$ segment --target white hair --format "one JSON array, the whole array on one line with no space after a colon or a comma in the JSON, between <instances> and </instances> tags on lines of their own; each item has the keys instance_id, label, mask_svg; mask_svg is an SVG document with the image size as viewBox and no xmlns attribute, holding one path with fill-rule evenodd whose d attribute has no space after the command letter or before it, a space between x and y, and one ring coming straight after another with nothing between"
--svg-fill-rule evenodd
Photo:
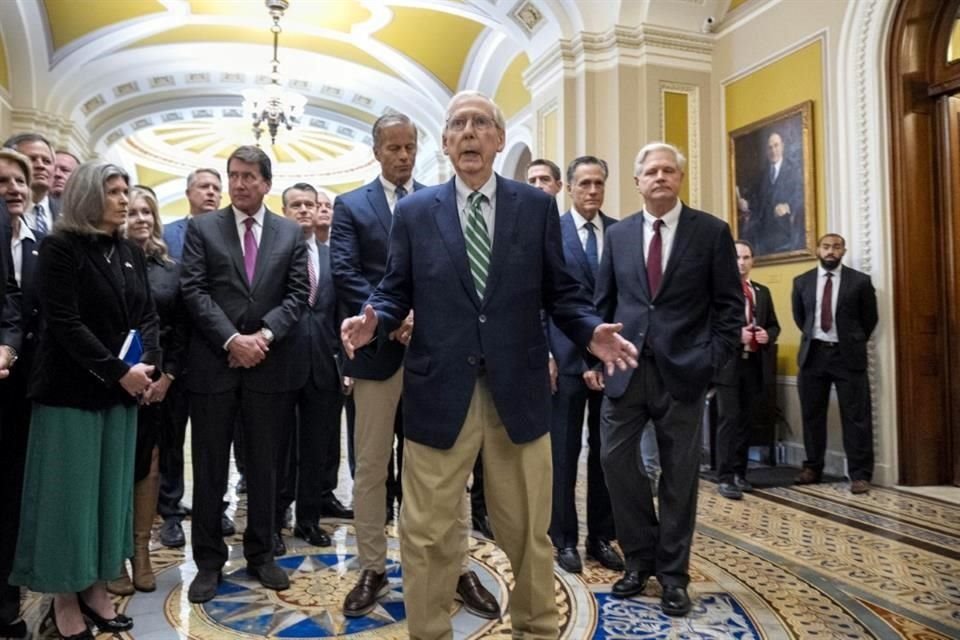
<instances>
[{"instance_id":1,"label":"white hair","mask_svg":"<svg viewBox=\"0 0 960 640\"><path fill-rule=\"evenodd\" d=\"M680 150L673 145L663 142L650 142L641 148L636 157L634 165L634 175L637 176L641 175L644 163L649 154L658 151L667 151L672 153L680 170L684 172L686 164L686 158Z\"/></svg>"}]
</instances>

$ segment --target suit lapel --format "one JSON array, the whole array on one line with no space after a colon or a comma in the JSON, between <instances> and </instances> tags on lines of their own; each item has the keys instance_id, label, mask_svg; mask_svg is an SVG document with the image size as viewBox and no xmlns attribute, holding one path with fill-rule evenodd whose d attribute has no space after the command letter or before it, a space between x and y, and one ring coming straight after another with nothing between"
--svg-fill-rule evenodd
<instances>
[{"instance_id":1,"label":"suit lapel","mask_svg":"<svg viewBox=\"0 0 960 640\"><path fill-rule=\"evenodd\" d=\"M368 201L372 209L376 214L388 236L392 226L392 215L385 193L384 189L378 177L368 185L366 192Z\"/></svg>"},{"instance_id":2,"label":"suit lapel","mask_svg":"<svg viewBox=\"0 0 960 640\"><path fill-rule=\"evenodd\" d=\"M623 224L632 224L636 227L633 233L635 239L628 248L635 261L641 287L646 300L651 301L652 297L650 293L644 253L645 240L645 222L642 211L637 213ZM639 250L632 250L632 247L639 247ZM605 250L609 250L608 246Z\"/></svg>"},{"instance_id":3,"label":"suit lapel","mask_svg":"<svg viewBox=\"0 0 960 640\"><path fill-rule=\"evenodd\" d=\"M506 183L497 175L496 209L494 213L495 226L490 268L485 288L484 303L489 300L503 272L507 257L510 252L518 217L518 212L521 208L520 195L514 188L508 189Z\"/></svg>"},{"instance_id":4,"label":"suit lapel","mask_svg":"<svg viewBox=\"0 0 960 640\"><path fill-rule=\"evenodd\" d=\"M667 263L658 293L662 291L669 285L669 281L673 273L677 270L680 259L686 251L690 243L691 239L695 234L695 221L685 205L682 207Z\"/></svg>"},{"instance_id":5,"label":"suit lapel","mask_svg":"<svg viewBox=\"0 0 960 640\"><path fill-rule=\"evenodd\" d=\"M248 282L243 259L243 255L236 224L232 208L228 207L217 212L219 219L219 224L223 239L224 245L231 257L240 280L248 290L251 288Z\"/></svg>"},{"instance_id":6,"label":"suit lapel","mask_svg":"<svg viewBox=\"0 0 960 640\"><path fill-rule=\"evenodd\" d=\"M595 286L593 270L591 269L584 250L581 244L579 236L572 213L569 211L560 217L563 241L567 251L574 256L590 285L591 289Z\"/></svg>"},{"instance_id":7,"label":"suit lapel","mask_svg":"<svg viewBox=\"0 0 960 640\"><path fill-rule=\"evenodd\" d=\"M440 191L433 205L433 214L442 240L464 288L475 305L479 308L480 303L470 271L466 251L465 241L459 217L454 179L451 179Z\"/></svg>"},{"instance_id":8,"label":"suit lapel","mask_svg":"<svg viewBox=\"0 0 960 640\"><path fill-rule=\"evenodd\" d=\"M43 236L39 236L36 244L33 239L28 238L23 241L21 249L21 278L20 287L22 291L33 291L33 279L38 253L37 247Z\"/></svg>"}]
</instances>

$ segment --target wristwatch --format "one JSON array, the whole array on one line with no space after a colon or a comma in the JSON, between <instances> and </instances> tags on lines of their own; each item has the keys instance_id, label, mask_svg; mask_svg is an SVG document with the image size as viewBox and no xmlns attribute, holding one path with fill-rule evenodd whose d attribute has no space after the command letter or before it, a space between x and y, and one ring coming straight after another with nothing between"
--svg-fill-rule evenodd
<instances>
[{"instance_id":1,"label":"wristwatch","mask_svg":"<svg viewBox=\"0 0 960 640\"><path fill-rule=\"evenodd\" d=\"M261 336L265 339L268 344L272 343L274 339L274 334L268 327L263 327L260 331Z\"/></svg>"}]
</instances>

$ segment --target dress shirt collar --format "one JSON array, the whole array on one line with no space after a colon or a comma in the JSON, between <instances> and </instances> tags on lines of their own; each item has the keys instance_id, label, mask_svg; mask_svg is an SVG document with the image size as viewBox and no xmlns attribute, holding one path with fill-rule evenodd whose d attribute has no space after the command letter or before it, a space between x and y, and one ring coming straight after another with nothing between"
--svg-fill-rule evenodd
<instances>
[{"instance_id":1,"label":"dress shirt collar","mask_svg":"<svg viewBox=\"0 0 960 640\"><path fill-rule=\"evenodd\" d=\"M388 193L390 197L395 198L396 187L398 186L388 180L381 174L379 176L379 180L384 190ZM413 193L414 189L414 181L412 176L406 183L402 185L406 190L407 195Z\"/></svg>"},{"instance_id":2,"label":"dress shirt collar","mask_svg":"<svg viewBox=\"0 0 960 640\"><path fill-rule=\"evenodd\" d=\"M23 242L24 240L29 239L36 242L36 237L34 233L26 223L24 219L21 216L18 234L12 238L14 242L18 244Z\"/></svg>"},{"instance_id":3,"label":"dress shirt collar","mask_svg":"<svg viewBox=\"0 0 960 640\"><path fill-rule=\"evenodd\" d=\"M572 216L577 230L583 229L587 222L592 222L598 232L602 233L604 229L604 225L600 211L594 216L593 220L589 221L576 209L576 207L571 205L570 210Z\"/></svg>"},{"instance_id":4,"label":"dress shirt collar","mask_svg":"<svg viewBox=\"0 0 960 640\"><path fill-rule=\"evenodd\" d=\"M683 205L682 201L678 198L676 203L672 209L659 218L667 228L672 230L676 228ZM643 215L648 226L652 227L654 223L658 218L652 214L644 206Z\"/></svg>"},{"instance_id":5,"label":"dress shirt collar","mask_svg":"<svg viewBox=\"0 0 960 640\"><path fill-rule=\"evenodd\" d=\"M235 217L235 224L238 226L243 226L246 219L251 216L239 210L235 207L230 205ZM257 212L252 216L256 221L256 226L263 227L265 212L265 207L262 203Z\"/></svg>"},{"instance_id":6,"label":"dress shirt collar","mask_svg":"<svg viewBox=\"0 0 960 640\"><path fill-rule=\"evenodd\" d=\"M315 235L311 234L309 237L305 237L305 243L309 251L313 252L317 252L317 241Z\"/></svg>"},{"instance_id":7,"label":"dress shirt collar","mask_svg":"<svg viewBox=\"0 0 960 640\"><path fill-rule=\"evenodd\" d=\"M823 267L822 264L818 264L817 271L818 269L818 279L823 279L826 273L831 272L835 277L839 277L841 275L841 271L843 267L842 262L833 270L828 270Z\"/></svg>"},{"instance_id":8,"label":"dress shirt collar","mask_svg":"<svg viewBox=\"0 0 960 640\"><path fill-rule=\"evenodd\" d=\"M496 189L497 184L496 173L491 173L490 178L478 190L486 197L488 202L492 206L495 201ZM463 180L457 175L455 178L455 186L458 198L458 201L467 202L470 195L474 190L467 186Z\"/></svg>"}]
</instances>

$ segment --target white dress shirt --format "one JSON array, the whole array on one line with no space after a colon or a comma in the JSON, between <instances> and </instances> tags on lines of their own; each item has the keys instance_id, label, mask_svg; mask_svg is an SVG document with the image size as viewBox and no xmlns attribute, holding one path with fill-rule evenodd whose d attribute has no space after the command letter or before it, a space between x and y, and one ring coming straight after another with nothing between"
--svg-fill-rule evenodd
<instances>
[{"instance_id":1,"label":"white dress shirt","mask_svg":"<svg viewBox=\"0 0 960 640\"><path fill-rule=\"evenodd\" d=\"M665 273L676 232L682 207L682 203L678 197L675 207L659 218L663 223L660 228L662 247L662 269L661 273ZM644 208L643 213L644 221L643 225L644 231L644 262L645 265L654 231L654 223L658 218L654 216Z\"/></svg>"},{"instance_id":2,"label":"white dress shirt","mask_svg":"<svg viewBox=\"0 0 960 640\"><path fill-rule=\"evenodd\" d=\"M21 279L23 261L22 257L23 245L24 240L29 239L34 242L34 248L36 245L36 238L33 232L22 218L19 227L19 233L11 238L11 248L17 283L22 286L22 277ZM32 252L37 253L36 248Z\"/></svg>"},{"instance_id":3,"label":"white dress shirt","mask_svg":"<svg viewBox=\"0 0 960 640\"><path fill-rule=\"evenodd\" d=\"M380 182L383 187L386 198L391 214L393 213L397 202L396 190L397 186L385 179L382 174L379 177ZM414 182L412 176L403 186L406 191L406 196L414 192Z\"/></svg>"},{"instance_id":4,"label":"white dress shirt","mask_svg":"<svg viewBox=\"0 0 960 640\"><path fill-rule=\"evenodd\" d=\"M235 217L235 223L242 252L245 256L245 247L244 240L247 228L245 221L250 216L234 207L231 207ZM261 204L260 208L254 216L255 223L252 228L258 248L260 243L265 215L265 206Z\"/></svg>"},{"instance_id":5,"label":"white dress shirt","mask_svg":"<svg viewBox=\"0 0 960 640\"><path fill-rule=\"evenodd\" d=\"M842 264L829 273L833 273L832 295L831 306L833 322L829 332L824 332L821 327L821 318L823 298L823 291L827 279L825 275L829 272L820 265L817 269L817 285L813 339L835 343L839 341L837 330L836 316L837 302L841 279Z\"/></svg>"},{"instance_id":6,"label":"white dress shirt","mask_svg":"<svg viewBox=\"0 0 960 640\"><path fill-rule=\"evenodd\" d=\"M490 242L491 250L493 246L496 199L496 174L492 173L488 181L478 189L487 199L481 203L481 214L486 224ZM468 214L468 198L474 190L467 186L457 175L455 181L457 205L462 231L466 233Z\"/></svg>"},{"instance_id":7,"label":"white dress shirt","mask_svg":"<svg viewBox=\"0 0 960 640\"><path fill-rule=\"evenodd\" d=\"M592 221L588 221L577 211L575 207L571 206L571 212L580 241L585 251L589 232L585 225L589 222L592 222L595 228L597 244L598 259L602 259L604 242L604 223L599 211L594 217Z\"/></svg>"}]
</instances>

